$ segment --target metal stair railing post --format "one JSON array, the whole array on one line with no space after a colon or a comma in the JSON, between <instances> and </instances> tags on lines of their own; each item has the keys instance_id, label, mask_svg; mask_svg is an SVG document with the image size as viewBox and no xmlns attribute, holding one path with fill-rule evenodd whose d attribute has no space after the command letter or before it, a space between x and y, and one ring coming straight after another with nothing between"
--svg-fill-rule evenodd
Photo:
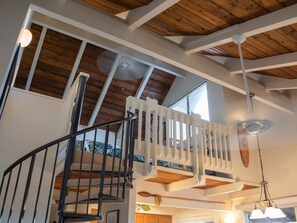
<instances>
[{"instance_id":1,"label":"metal stair railing post","mask_svg":"<svg viewBox=\"0 0 297 223\"><path fill-rule=\"evenodd\" d=\"M132 178L133 171L134 155L134 148L135 142L134 144L135 134L135 119L134 119L129 122L131 122L130 131L130 145L129 149L130 147L129 156L129 180L131 183L133 179ZM130 112L128 118L132 117L132 115Z\"/></svg>"},{"instance_id":2,"label":"metal stair railing post","mask_svg":"<svg viewBox=\"0 0 297 223\"><path fill-rule=\"evenodd\" d=\"M76 138L75 136L70 139L69 139L67 148L65 161L64 168L62 183L60 193L59 204L58 208L59 212L59 223L63 223L64 219L63 215L65 204L65 199L67 195L68 191L67 186L67 182L70 176L71 169L71 165L73 161L74 152L75 148ZM78 127L80 120L85 91L86 86L87 78L86 76L81 76L79 82L77 93L74 106L72 115L71 122L70 134L77 132Z\"/></svg>"}]
</instances>

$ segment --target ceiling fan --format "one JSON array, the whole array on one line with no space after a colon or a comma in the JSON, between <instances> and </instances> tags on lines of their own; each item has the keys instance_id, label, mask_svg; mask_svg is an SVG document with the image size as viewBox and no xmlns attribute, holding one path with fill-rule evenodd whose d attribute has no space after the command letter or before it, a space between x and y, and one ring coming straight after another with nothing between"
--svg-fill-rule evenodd
<instances>
[{"instance_id":1,"label":"ceiling fan","mask_svg":"<svg viewBox=\"0 0 297 223\"><path fill-rule=\"evenodd\" d=\"M113 79L127 81L139 80L143 78L145 74L147 69L147 65L137 61L133 59L127 55L121 55L120 61ZM110 69L113 64L115 56L115 53L111 52L112 51L105 50L97 57L96 64L99 71L106 75L108 75Z\"/></svg>"},{"instance_id":2,"label":"ceiling fan","mask_svg":"<svg viewBox=\"0 0 297 223\"><path fill-rule=\"evenodd\" d=\"M253 116L254 114L254 110L253 106L252 99L255 95L249 91L247 76L244 64L243 56L242 52L241 45L246 39L244 35L233 35L233 41L237 44L243 76L244 86L246 94L246 100L248 111L250 115L250 119L238 123L238 127L246 130L249 134L257 137L257 145L259 157L261 172L262 181L260 182L261 188L261 193L259 199L255 204L255 207L251 214L250 219L252 220L269 218L267 219L281 219L286 217L282 210L278 208L276 204L272 199L269 192L268 187L268 182L265 180L263 167L262 158L258 135L263 132L267 130L272 126L272 122L268 120L255 119ZM264 213L259 208L265 209Z\"/></svg>"}]
</instances>

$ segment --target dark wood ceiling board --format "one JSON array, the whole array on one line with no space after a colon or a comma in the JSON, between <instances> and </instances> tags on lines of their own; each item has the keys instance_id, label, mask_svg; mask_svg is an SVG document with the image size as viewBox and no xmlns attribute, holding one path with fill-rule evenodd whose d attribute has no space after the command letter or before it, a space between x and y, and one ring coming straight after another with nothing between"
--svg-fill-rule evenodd
<instances>
[{"instance_id":1,"label":"dark wood ceiling board","mask_svg":"<svg viewBox=\"0 0 297 223\"><path fill-rule=\"evenodd\" d=\"M16 78L14 86L23 89L25 89L26 84L30 70L35 53L38 43L42 31L42 27L38 25L34 24L32 24L30 28L30 30L32 33L32 40L30 44L25 48L24 49L20 64Z\"/></svg>"},{"instance_id":2,"label":"dark wood ceiling board","mask_svg":"<svg viewBox=\"0 0 297 223\"><path fill-rule=\"evenodd\" d=\"M123 12L149 4L152 0L107 0L83 0L81 1L96 8L115 15L116 14Z\"/></svg>"},{"instance_id":3,"label":"dark wood ceiling board","mask_svg":"<svg viewBox=\"0 0 297 223\"><path fill-rule=\"evenodd\" d=\"M99 124L103 123L107 121L112 121L119 120L125 117L125 108L126 98L129 96L134 96L136 93L138 89L142 79L133 81L129 80L123 80L113 79L111 83L104 99L101 107L95 121L95 124ZM113 128L114 131L118 129L114 128Z\"/></svg>"},{"instance_id":4,"label":"dark wood ceiling board","mask_svg":"<svg viewBox=\"0 0 297 223\"><path fill-rule=\"evenodd\" d=\"M292 66L288 67L278 68L272 69L261 71L258 72L265 75L266 75L278 77L290 79L296 79L297 77L297 66Z\"/></svg>"},{"instance_id":5,"label":"dark wood ceiling board","mask_svg":"<svg viewBox=\"0 0 297 223\"><path fill-rule=\"evenodd\" d=\"M273 56L290 52L288 49L279 44L273 40L268 36L264 34L260 34L255 36L247 38L246 42L246 46L248 46L249 50L253 50L257 49L257 52L262 52L260 53L255 53L257 57L257 59L265 57ZM242 48L245 49L245 45L243 45Z\"/></svg>"},{"instance_id":6,"label":"dark wood ceiling board","mask_svg":"<svg viewBox=\"0 0 297 223\"><path fill-rule=\"evenodd\" d=\"M198 13L192 13L197 11L194 4L190 1L181 1L174 5L157 16L143 25L143 27L147 28L153 31L151 27L160 26L162 31L157 34L164 36L185 35L201 35L210 33L209 29L218 30L215 25L210 23L199 16ZM186 4L183 3L186 2Z\"/></svg>"},{"instance_id":7,"label":"dark wood ceiling board","mask_svg":"<svg viewBox=\"0 0 297 223\"><path fill-rule=\"evenodd\" d=\"M270 12L272 12L280 9L286 6L283 3L282 5L283 0L282 2L277 0L252 0L255 2L259 5L261 6Z\"/></svg>"},{"instance_id":8,"label":"dark wood ceiling board","mask_svg":"<svg viewBox=\"0 0 297 223\"><path fill-rule=\"evenodd\" d=\"M107 74L103 74L97 67L98 57L106 50L88 43L86 47L80 62L76 75L76 78L80 72L84 72L89 74L91 76L88 80L85 93L85 97L83 107L81 120L81 124L88 125L89 120L92 114L99 97L102 89L105 83L107 78ZM100 57L100 59L104 60L110 64L109 60L114 60L114 58L108 58ZM108 65L107 70L111 69Z\"/></svg>"},{"instance_id":9,"label":"dark wood ceiling board","mask_svg":"<svg viewBox=\"0 0 297 223\"><path fill-rule=\"evenodd\" d=\"M297 51L297 46L296 42L297 42L297 38L296 36L296 41L291 41L293 40L287 35L285 35L281 33L280 29L276 29L278 30L274 30L264 33L268 36L273 40L277 42L284 47L290 51Z\"/></svg>"},{"instance_id":10,"label":"dark wood ceiling board","mask_svg":"<svg viewBox=\"0 0 297 223\"><path fill-rule=\"evenodd\" d=\"M208 1L196 0L182 0L149 21L142 26L162 36L183 35L204 35L212 33L221 29L253 19L285 7L287 6L278 2L278 1L270 3L270 0L262 0L259 4L257 1L247 0L212 0ZM297 2L296 0L287 5L290 5Z\"/></svg>"},{"instance_id":11,"label":"dark wood ceiling board","mask_svg":"<svg viewBox=\"0 0 297 223\"><path fill-rule=\"evenodd\" d=\"M243 21L245 21L253 19L259 17L268 13L268 11L258 4L252 0L210 0L214 3L218 5L231 13Z\"/></svg>"},{"instance_id":12,"label":"dark wood ceiling board","mask_svg":"<svg viewBox=\"0 0 297 223\"><path fill-rule=\"evenodd\" d=\"M156 69L154 69L150 78L141 96L141 99L146 100L146 96L157 100L159 104L162 104L165 98L169 91L171 86L175 79L175 76L160 70Z\"/></svg>"},{"instance_id":13,"label":"dark wood ceiling board","mask_svg":"<svg viewBox=\"0 0 297 223\"><path fill-rule=\"evenodd\" d=\"M39 93L42 91L48 91L48 95L52 95L51 93L55 94L57 98L62 98L65 89L74 63L81 43L81 41L72 37L62 34L52 30L48 29L41 50L32 81L30 90ZM54 89L56 86L56 90Z\"/></svg>"}]
</instances>

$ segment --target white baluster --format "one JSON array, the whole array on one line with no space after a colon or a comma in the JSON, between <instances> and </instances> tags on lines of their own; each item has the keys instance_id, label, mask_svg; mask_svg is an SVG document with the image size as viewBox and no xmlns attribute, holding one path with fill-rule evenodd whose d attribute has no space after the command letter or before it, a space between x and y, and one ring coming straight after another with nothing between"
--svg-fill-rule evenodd
<instances>
[{"instance_id":1,"label":"white baluster","mask_svg":"<svg viewBox=\"0 0 297 223\"><path fill-rule=\"evenodd\" d=\"M179 116L179 120L180 136L180 146L179 155L180 159L182 162L185 161L184 152L183 137L183 122L184 124L183 117L184 117L182 113L180 113Z\"/></svg>"},{"instance_id":2,"label":"white baluster","mask_svg":"<svg viewBox=\"0 0 297 223\"><path fill-rule=\"evenodd\" d=\"M170 140L171 142L170 135L170 131L171 133L170 126L170 111L171 110L167 109L166 114L166 155L169 160L170 158L171 160L172 156L170 148Z\"/></svg>"},{"instance_id":3,"label":"white baluster","mask_svg":"<svg viewBox=\"0 0 297 223\"><path fill-rule=\"evenodd\" d=\"M177 160L178 156L177 145L177 136L176 138L177 130L177 119L176 115L177 117L175 110L173 113L173 156L174 160Z\"/></svg>"},{"instance_id":4,"label":"white baluster","mask_svg":"<svg viewBox=\"0 0 297 223\"><path fill-rule=\"evenodd\" d=\"M219 165L218 156L218 150L217 135L217 124L216 126L213 122L212 124L213 137L214 141L214 147L215 155L214 153L215 157L215 163L216 169Z\"/></svg>"},{"instance_id":5,"label":"white baluster","mask_svg":"<svg viewBox=\"0 0 297 223\"><path fill-rule=\"evenodd\" d=\"M223 149L222 136L223 132L222 130L223 126L219 126L218 132L219 134L219 138L220 152L220 167L222 170L223 166Z\"/></svg>"},{"instance_id":6,"label":"white baluster","mask_svg":"<svg viewBox=\"0 0 297 223\"><path fill-rule=\"evenodd\" d=\"M223 128L223 141L224 139L223 143L224 141L224 146L225 160L225 168L227 171L228 165L228 159L227 148L226 133L224 126Z\"/></svg>"},{"instance_id":7,"label":"white baluster","mask_svg":"<svg viewBox=\"0 0 297 223\"><path fill-rule=\"evenodd\" d=\"M189 119L189 115L187 115L186 118L186 138L187 154L187 162L191 162L191 154L190 141L191 143L190 134L190 130Z\"/></svg>"}]
</instances>

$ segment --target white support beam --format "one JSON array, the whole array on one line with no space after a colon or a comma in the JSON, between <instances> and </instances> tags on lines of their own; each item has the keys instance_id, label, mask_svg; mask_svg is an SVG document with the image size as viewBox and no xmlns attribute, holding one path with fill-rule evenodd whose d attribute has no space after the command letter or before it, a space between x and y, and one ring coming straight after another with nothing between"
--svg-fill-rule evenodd
<instances>
[{"instance_id":1,"label":"white support beam","mask_svg":"<svg viewBox=\"0 0 297 223\"><path fill-rule=\"evenodd\" d=\"M252 36L272 30L276 29L296 23L297 23L297 13L296 15L297 8L297 4L290 6L268 14L262 16L245 22L238 25L235 25L219 31L213 33L197 39L196 40L187 42L183 46L187 53L191 54L200 51L221 45L227 43L232 42L232 36L235 34L243 34L247 37Z\"/></svg>"},{"instance_id":2,"label":"white support beam","mask_svg":"<svg viewBox=\"0 0 297 223\"><path fill-rule=\"evenodd\" d=\"M220 186L207 189L204 190L204 196L216 196L224 194L232 193L233 192L237 192L242 190L244 186L244 183L240 182L236 182L236 183L229 184Z\"/></svg>"},{"instance_id":3,"label":"white support beam","mask_svg":"<svg viewBox=\"0 0 297 223\"><path fill-rule=\"evenodd\" d=\"M205 185L205 181L201 182L199 182L199 180L195 177L191 177L193 178L190 178L183 180L171 183L166 185L166 191L170 192L182 190L188 189L197 186L203 186L204 183Z\"/></svg>"},{"instance_id":4,"label":"white support beam","mask_svg":"<svg viewBox=\"0 0 297 223\"><path fill-rule=\"evenodd\" d=\"M136 29L153 18L172 6L173 5L180 1L181 0L153 0L151 3L145 6L131 10L128 14L127 17L127 21L129 25L129 29L134 30Z\"/></svg>"},{"instance_id":5,"label":"white support beam","mask_svg":"<svg viewBox=\"0 0 297 223\"><path fill-rule=\"evenodd\" d=\"M117 69L120 62L121 55L118 54L113 64L106 80L102 89L99 97L96 104L92 114L89 121L88 126L89 127L93 126L100 109L106 94L113 78L115 74Z\"/></svg>"},{"instance_id":6,"label":"white support beam","mask_svg":"<svg viewBox=\"0 0 297 223\"><path fill-rule=\"evenodd\" d=\"M275 198L273 199L275 203L276 203L279 208L296 207L297 205L297 196L288 196L290 197ZM236 209L247 211L250 211L254 209L255 203L253 202L251 203L243 203L235 206Z\"/></svg>"},{"instance_id":7,"label":"white support beam","mask_svg":"<svg viewBox=\"0 0 297 223\"><path fill-rule=\"evenodd\" d=\"M65 90L64 89L63 99L65 99L72 84L79 65L84 52L85 48L87 44L87 42L86 41L82 41L80 48L76 57L76 59L74 63L73 67L68 80Z\"/></svg>"},{"instance_id":8,"label":"white support beam","mask_svg":"<svg viewBox=\"0 0 297 223\"><path fill-rule=\"evenodd\" d=\"M154 66L152 66L148 67L148 68L143 79L142 80L142 81L138 89L136 94L135 95L136 98L140 98L149 80L154 69Z\"/></svg>"},{"instance_id":9,"label":"white support beam","mask_svg":"<svg viewBox=\"0 0 297 223\"><path fill-rule=\"evenodd\" d=\"M246 71L247 72L251 72L270 69L292 66L293 66L297 65L297 52L294 52L290 53L274 56L253 60L244 60ZM230 70L231 74L238 74L242 73L242 72L239 59L232 59L234 60L229 60L226 64L226 65Z\"/></svg>"},{"instance_id":10,"label":"white support beam","mask_svg":"<svg viewBox=\"0 0 297 223\"><path fill-rule=\"evenodd\" d=\"M26 90L30 90L30 87L32 82L36 67L39 57L42 47L44 40L46 35L47 29L46 27L43 27L38 43L34 56L31 67L29 73L25 88Z\"/></svg>"},{"instance_id":11,"label":"white support beam","mask_svg":"<svg viewBox=\"0 0 297 223\"><path fill-rule=\"evenodd\" d=\"M189 55L182 49L174 44L143 29L130 30L125 23L102 13L94 9L85 6L75 1L64 1L54 0L50 1L40 0L32 0L31 8L36 11L57 19L93 34L109 40L145 55L155 61L159 60L178 68L194 74L245 95L242 77L238 75L233 75L222 65L213 61L205 56L198 54ZM293 113L292 101L286 97L275 92L271 92L266 91L265 87L255 82L249 82L250 90L256 94L255 100L260 101L275 108L291 114Z\"/></svg>"},{"instance_id":12,"label":"white support beam","mask_svg":"<svg viewBox=\"0 0 297 223\"><path fill-rule=\"evenodd\" d=\"M265 85L267 90L286 90L297 89L297 79L281 79L279 80L267 81L263 84Z\"/></svg>"}]
</instances>

